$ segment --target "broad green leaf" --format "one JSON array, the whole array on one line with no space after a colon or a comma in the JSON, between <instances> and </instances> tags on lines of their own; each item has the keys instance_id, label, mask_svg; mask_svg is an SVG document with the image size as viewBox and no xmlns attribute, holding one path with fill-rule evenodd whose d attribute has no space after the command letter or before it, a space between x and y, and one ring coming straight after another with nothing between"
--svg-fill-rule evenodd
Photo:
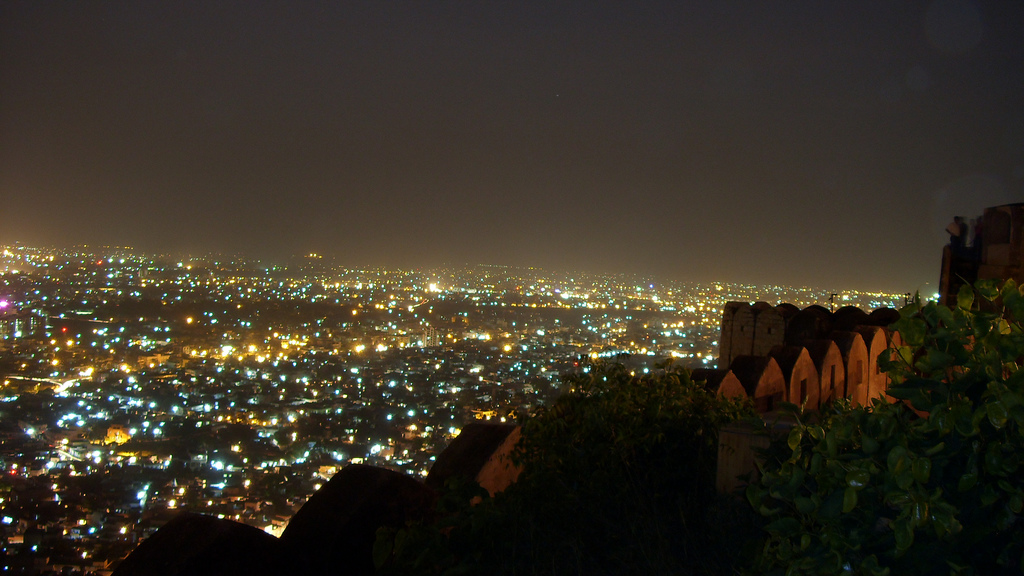
<instances>
[{"instance_id":1,"label":"broad green leaf","mask_svg":"<svg viewBox=\"0 0 1024 576\"><path fill-rule=\"evenodd\" d=\"M790 492L796 493L797 489L802 485L807 473L805 469L801 466L794 466L792 472L786 485Z\"/></svg>"},{"instance_id":2,"label":"broad green leaf","mask_svg":"<svg viewBox=\"0 0 1024 576\"><path fill-rule=\"evenodd\" d=\"M930 372L934 372L943 371L954 364L955 358L950 354L944 351L938 350L929 350L922 358L919 362L922 365Z\"/></svg>"},{"instance_id":3,"label":"broad green leaf","mask_svg":"<svg viewBox=\"0 0 1024 576\"><path fill-rule=\"evenodd\" d=\"M937 535L940 539L944 538L946 534L950 532L949 523L949 517L933 517L932 524Z\"/></svg>"},{"instance_id":4,"label":"broad green leaf","mask_svg":"<svg viewBox=\"0 0 1024 576\"><path fill-rule=\"evenodd\" d=\"M928 482L930 476L931 466L931 461L926 457L919 457L913 461L912 468L913 478L919 483L924 484Z\"/></svg>"},{"instance_id":5,"label":"broad green leaf","mask_svg":"<svg viewBox=\"0 0 1024 576\"><path fill-rule=\"evenodd\" d=\"M877 556L873 554L862 560L860 568L861 570L872 576L890 576L890 568L886 567L881 567L878 563Z\"/></svg>"},{"instance_id":6,"label":"broad green leaf","mask_svg":"<svg viewBox=\"0 0 1024 576\"><path fill-rule=\"evenodd\" d=\"M921 319L914 318L908 320L901 325L900 335L905 343L911 347L917 347L923 345L925 336L928 330L928 325Z\"/></svg>"},{"instance_id":7,"label":"broad green leaf","mask_svg":"<svg viewBox=\"0 0 1024 576\"><path fill-rule=\"evenodd\" d=\"M1005 336L1011 334L1011 329L1008 322L1004 319L999 319L996 324L995 328L998 334Z\"/></svg>"},{"instance_id":8,"label":"broad green leaf","mask_svg":"<svg viewBox=\"0 0 1024 576\"><path fill-rule=\"evenodd\" d=\"M976 282L975 287L979 294L984 298L990 301L995 299L1000 293L997 279L984 279Z\"/></svg>"},{"instance_id":9,"label":"broad green leaf","mask_svg":"<svg viewBox=\"0 0 1024 576\"><path fill-rule=\"evenodd\" d=\"M857 489L851 487L844 489L842 510L845 514L850 512L857 506Z\"/></svg>"},{"instance_id":10,"label":"broad green leaf","mask_svg":"<svg viewBox=\"0 0 1024 576\"><path fill-rule=\"evenodd\" d=\"M800 524L796 519L789 517L782 517L768 524L765 528L766 531L774 535L785 538L795 535L800 529Z\"/></svg>"},{"instance_id":11,"label":"broad green leaf","mask_svg":"<svg viewBox=\"0 0 1024 576\"><path fill-rule=\"evenodd\" d=\"M1003 299L1002 301L1004 306L1011 311L1014 319L1019 321L1024 319L1024 299L1019 288L1011 290L1004 290Z\"/></svg>"},{"instance_id":12,"label":"broad green leaf","mask_svg":"<svg viewBox=\"0 0 1024 576\"><path fill-rule=\"evenodd\" d=\"M809 470L812 475L816 475L820 473L823 460L822 454L818 453L814 453L811 459Z\"/></svg>"},{"instance_id":13,"label":"broad green leaf","mask_svg":"<svg viewBox=\"0 0 1024 576\"><path fill-rule=\"evenodd\" d=\"M876 453L880 447L879 442L870 436L865 432L862 436L861 446L864 453L870 455Z\"/></svg>"},{"instance_id":14,"label":"broad green leaf","mask_svg":"<svg viewBox=\"0 0 1024 576\"><path fill-rule=\"evenodd\" d=\"M814 512L817 507L811 498L801 496L794 499L795 506L800 513L805 514L810 514Z\"/></svg>"},{"instance_id":15,"label":"broad green leaf","mask_svg":"<svg viewBox=\"0 0 1024 576\"><path fill-rule=\"evenodd\" d=\"M848 472L845 479L847 486L858 490L867 485L870 479L870 476L867 470L861 469L855 469Z\"/></svg>"},{"instance_id":16,"label":"broad green leaf","mask_svg":"<svg viewBox=\"0 0 1024 576\"><path fill-rule=\"evenodd\" d=\"M900 471L894 474L896 483L899 488L906 490L912 486L914 481L914 477L911 471L905 465Z\"/></svg>"},{"instance_id":17,"label":"broad green leaf","mask_svg":"<svg viewBox=\"0 0 1024 576\"><path fill-rule=\"evenodd\" d=\"M819 518L827 520L838 517L842 509L844 500L844 491L838 490L834 490L824 499L819 509Z\"/></svg>"},{"instance_id":18,"label":"broad green leaf","mask_svg":"<svg viewBox=\"0 0 1024 576\"><path fill-rule=\"evenodd\" d=\"M906 467L907 449L902 446L895 446L890 451L887 457L887 465L890 472L896 475Z\"/></svg>"},{"instance_id":19,"label":"broad green leaf","mask_svg":"<svg viewBox=\"0 0 1024 576\"><path fill-rule=\"evenodd\" d=\"M1024 500L1020 494L1013 494L1010 498L1007 504L1008 508L1015 514L1020 514L1024 505Z\"/></svg>"},{"instance_id":20,"label":"broad green leaf","mask_svg":"<svg viewBox=\"0 0 1024 576\"><path fill-rule=\"evenodd\" d=\"M970 310L974 301L974 290L972 286L966 284L960 287L957 297L957 307L963 310Z\"/></svg>"},{"instance_id":21,"label":"broad green leaf","mask_svg":"<svg viewBox=\"0 0 1024 576\"><path fill-rule=\"evenodd\" d=\"M825 441L827 454L830 458L835 458L838 452L836 433L835 429L829 429L826 433L825 437Z\"/></svg>"},{"instance_id":22,"label":"broad green leaf","mask_svg":"<svg viewBox=\"0 0 1024 576\"><path fill-rule=\"evenodd\" d=\"M1014 293L1020 294L1020 289L1016 282L1013 278L1008 278L1004 283L1000 291L1000 294L1004 299L1011 296Z\"/></svg>"},{"instance_id":23,"label":"broad green leaf","mask_svg":"<svg viewBox=\"0 0 1024 576\"><path fill-rule=\"evenodd\" d=\"M911 524L914 526L923 526L929 517L929 508L927 502L915 502L911 509Z\"/></svg>"},{"instance_id":24,"label":"broad green leaf","mask_svg":"<svg viewBox=\"0 0 1024 576\"><path fill-rule=\"evenodd\" d=\"M788 438L787 444L791 450L795 450L799 446L801 441L803 437L803 432L802 427L796 426L790 431Z\"/></svg>"},{"instance_id":25,"label":"broad green leaf","mask_svg":"<svg viewBox=\"0 0 1024 576\"><path fill-rule=\"evenodd\" d=\"M929 418L937 430L943 435L947 434L953 430L953 419L950 415L947 409L943 407L931 411Z\"/></svg>"},{"instance_id":26,"label":"broad green leaf","mask_svg":"<svg viewBox=\"0 0 1024 576\"><path fill-rule=\"evenodd\" d=\"M911 496L906 492L901 490L899 491L893 491L886 494L885 501L895 507L901 507L912 501Z\"/></svg>"},{"instance_id":27,"label":"broad green leaf","mask_svg":"<svg viewBox=\"0 0 1024 576\"><path fill-rule=\"evenodd\" d=\"M980 502L985 507L991 506L999 500L999 493L989 484L984 484L981 489Z\"/></svg>"},{"instance_id":28,"label":"broad green leaf","mask_svg":"<svg viewBox=\"0 0 1024 576\"><path fill-rule=\"evenodd\" d=\"M990 474L1001 475L1003 468L1003 454L1002 454L998 444L991 444L985 452L984 465L985 471Z\"/></svg>"},{"instance_id":29,"label":"broad green leaf","mask_svg":"<svg viewBox=\"0 0 1024 576\"><path fill-rule=\"evenodd\" d=\"M938 318L943 325L949 327L955 325L956 321L952 310L944 306L942 306L937 308L937 314Z\"/></svg>"},{"instance_id":30,"label":"broad green leaf","mask_svg":"<svg viewBox=\"0 0 1024 576\"><path fill-rule=\"evenodd\" d=\"M986 410L988 418L993 427L1000 429L1006 424L1008 417L1008 413L1005 405L999 401L991 400L986 406Z\"/></svg>"},{"instance_id":31,"label":"broad green leaf","mask_svg":"<svg viewBox=\"0 0 1024 576\"><path fill-rule=\"evenodd\" d=\"M969 471L961 476L958 485L958 490L961 492L965 492L973 488L977 483L978 479L978 475L977 471Z\"/></svg>"},{"instance_id":32,"label":"broad green leaf","mask_svg":"<svg viewBox=\"0 0 1024 576\"><path fill-rule=\"evenodd\" d=\"M913 544L914 538L913 531L907 519L897 519L893 524L894 533L897 549L901 552L905 551Z\"/></svg>"}]
</instances>

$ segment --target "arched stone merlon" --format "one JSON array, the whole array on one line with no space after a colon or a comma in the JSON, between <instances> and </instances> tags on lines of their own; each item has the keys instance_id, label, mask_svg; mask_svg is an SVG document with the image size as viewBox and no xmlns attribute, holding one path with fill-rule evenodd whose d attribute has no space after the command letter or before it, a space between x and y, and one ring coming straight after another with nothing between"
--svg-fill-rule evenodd
<instances>
[{"instance_id":1,"label":"arched stone merlon","mask_svg":"<svg viewBox=\"0 0 1024 576\"><path fill-rule=\"evenodd\" d=\"M808 409L817 409L819 405L820 382L817 370L806 348L799 346L777 346L771 350L770 356L775 359L782 371L788 389L787 400L792 403L803 406Z\"/></svg>"},{"instance_id":2,"label":"arched stone merlon","mask_svg":"<svg viewBox=\"0 0 1024 576\"><path fill-rule=\"evenodd\" d=\"M888 354L888 338L885 329L875 326L865 326L858 327L855 331L861 335L867 348L868 363L867 368L867 396L866 405L870 405L873 399L883 396L887 388L888 380L887 374L882 371L878 359L884 354Z\"/></svg>"},{"instance_id":3,"label":"arched stone merlon","mask_svg":"<svg viewBox=\"0 0 1024 576\"><path fill-rule=\"evenodd\" d=\"M845 306L836 310L832 315L833 321L833 329L840 331L852 331L857 327L865 324L869 322L869 315L858 307L852 306Z\"/></svg>"},{"instance_id":4,"label":"arched stone merlon","mask_svg":"<svg viewBox=\"0 0 1024 576\"><path fill-rule=\"evenodd\" d=\"M734 318L737 311L742 307L750 306L748 304L740 302L727 302L723 309L720 331L718 361L718 368L722 369L726 369L733 356L733 349L732 345L734 325Z\"/></svg>"},{"instance_id":5,"label":"arched stone merlon","mask_svg":"<svg viewBox=\"0 0 1024 576\"><path fill-rule=\"evenodd\" d=\"M738 356L734 359L730 370L739 380L747 394L754 400L755 408L759 413L775 411L778 403L786 399L786 383L778 363L772 358L768 356L755 356L745 355Z\"/></svg>"},{"instance_id":6,"label":"arched stone merlon","mask_svg":"<svg viewBox=\"0 0 1024 576\"><path fill-rule=\"evenodd\" d=\"M819 306L809 306L793 316L788 324L785 339L786 345L799 345L803 342L808 340L825 339L833 331L831 313Z\"/></svg>"},{"instance_id":7,"label":"arched stone merlon","mask_svg":"<svg viewBox=\"0 0 1024 576\"><path fill-rule=\"evenodd\" d=\"M726 366L731 367L731 363L737 357L743 355L749 355L752 353L755 329L755 317L753 307L749 305L738 307L733 317L732 334L730 355L723 359L727 360ZM720 363L719 367L723 367Z\"/></svg>"},{"instance_id":8,"label":"arched stone merlon","mask_svg":"<svg viewBox=\"0 0 1024 576\"><path fill-rule=\"evenodd\" d=\"M758 302L753 307L755 311L755 326L751 354L757 356L763 356L768 354L770 350L776 346L783 344L786 325L783 317L775 308L763 302Z\"/></svg>"},{"instance_id":9,"label":"arched stone merlon","mask_svg":"<svg viewBox=\"0 0 1024 576\"><path fill-rule=\"evenodd\" d=\"M775 309L787 320L797 313L801 310L796 306L790 303L780 303Z\"/></svg>"},{"instance_id":10,"label":"arched stone merlon","mask_svg":"<svg viewBox=\"0 0 1024 576\"><path fill-rule=\"evenodd\" d=\"M749 355L736 356L729 371L738 378L747 396L753 398L756 387L766 359L765 357L757 357Z\"/></svg>"},{"instance_id":11,"label":"arched stone merlon","mask_svg":"<svg viewBox=\"0 0 1024 576\"><path fill-rule=\"evenodd\" d=\"M711 392L717 392L720 384L729 371L724 369L702 368L691 370L690 377L694 383L702 384L703 388Z\"/></svg>"},{"instance_id":12,"label":"arched stone merlon","mask_svg":"<svg viewBox=\"0 0 1024 576\"><path fill-rule=\"evenodd\" d=\"M835 331L831 336L839 348L842 356L846 372L845 396L849 398L855 406L867 406L868 390L868 351L862 336L858 332L846 331Z\"/></svg>"},{"instance_id":13,"label":"arched stone merlon","mask_svg":"<svg viewBox=\"0 0 1024 576\"><path fill-rule=\"evenodd\" d=\"M781 303L776 307L776 311L782 316L787 332L790 320L798 313L800 309L791 303ZM784 339L785 337L785 331L784 333Z\"/></svg>"},{"instance_id":14,"label":"arched stone merlon","mask_svg":"<svg viewBox=\"0 0 1024 576\"><path fill-rule=\"evenodd\" d=\"M728 398L742 398L749 397L741 382L731 370L727 370L722 379L719 383L716 391L716 395Z\"/></svg>"},{"instance_id":15,"label":"arched stone merlon","mask_svg":"<svg viewBox=\"0 0 1024 576\"><path fill-rule=\"evenodd\" d=\"M892 308L884 307L873 310L869 315L868 324L880 327L886 328L901 318L898 310Z\"/></svg>"},{"instance_id":16,"label":"arched stone merlon","mask_svg":"<svg viewBox=\"0 0 1024 576\"><path fill-rule=\"evenodd\" d=\"M814 364L819 376L820 387L819 396L819 406L845 395L845 367L841 353L837 345L832 340L820 339L818 340L810 340L803 343Z\"/></svg>"}]
</instances>

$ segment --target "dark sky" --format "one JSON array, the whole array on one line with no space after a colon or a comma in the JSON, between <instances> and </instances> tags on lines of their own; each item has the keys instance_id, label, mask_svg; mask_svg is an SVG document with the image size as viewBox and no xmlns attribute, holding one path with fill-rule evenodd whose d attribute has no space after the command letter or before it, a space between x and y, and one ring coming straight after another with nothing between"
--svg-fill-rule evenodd
<instances>
[{"instance_id":1,"label":"dark sky","mask_svg":"<svg viewBox=\"0 0 1024 576\"><path fill-rule=\"evenodd\" d=\"M442 263L493 263L603 272L636 272L670 278L895 290L935 289L945 225L954 213L972 217L991 205L1024 200L1024 2L1002 0L870 1L530 2L98 2L0 2L0 242L36 245L117 244L153 251L240 252L271 258L313 251L334 255L347 265L427 266Z\"/></svg>"}]
</instances>

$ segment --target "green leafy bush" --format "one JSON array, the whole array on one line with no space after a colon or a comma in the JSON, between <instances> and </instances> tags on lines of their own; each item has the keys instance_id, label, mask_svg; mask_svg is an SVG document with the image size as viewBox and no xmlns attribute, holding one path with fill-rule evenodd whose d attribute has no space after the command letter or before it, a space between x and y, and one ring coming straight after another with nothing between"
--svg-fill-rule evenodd
<instances>
[{"instance_id":1,"label":"green leafy bush","mask_svg":"<svg viewBox=\"0 0 1024 576\"><path fill-rule=\"evenodd\" d=\"M759 482L747 488L748 501L769 521L764 551L754 569L757 573L798 574L982 574L1021 573L1024 544L1024 521L1020 519L1024 498L1024 371L1019 368L1024 355L1024 295L1012 280L1000 287L988 281L963 289L954 308L916 302L901 310L901 318L894 326L905 342L891 358L881 359L894 383L887 393L900 401L875 400L870 407L852 407L844 401L825 408L814 420L802 415L786 437L774 443Z\"/></svg>"},{"instance_id":2,"label":"green leafy bush","mask_svg":"<svg viewBox=\"0 0 1024 576\"><path fill-rule=\"evenodd\" d=\"M714 494L718 431L720 425L753 413L750 402L722 399L691 380L688 371L668 365L648 374L635 374L622 364L597 363L563 377L568 393L524 422L521 441L513 458L523 467L519 480L505 491L472 507L465 504L473 494L463 482L442 500L442 518L436 525L415 525L399 532L379 535L377 551L378 565L386 572L406 574L626 574L734 574L740 546L759 531L751 514L732 500Z\"/></svg>"}]
</instances>

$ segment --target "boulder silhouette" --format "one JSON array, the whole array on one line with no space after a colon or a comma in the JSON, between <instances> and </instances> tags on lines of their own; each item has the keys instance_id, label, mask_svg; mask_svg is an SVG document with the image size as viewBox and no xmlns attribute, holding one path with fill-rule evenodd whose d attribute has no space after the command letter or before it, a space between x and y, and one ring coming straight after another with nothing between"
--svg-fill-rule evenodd
<instances>
[{"instance_id":1,"label":"boulder silhouette","mask_svg":"<svg viewBox=\"0 0 1024 576\"><path fill-rule=\"evenodd\" d=\"M479 422L466 425L460 433L438 457L428 473L425 484L434 490L441 491L448 479L459 476L475 480L492 495L501 491L517 479L520 470L512 464L509 456L519 437L519 427L511 424L495 424Z\"/></svg>"},{"instance_id":2,"label":"boulder silhouette","mask_svg":"<svg viewBox=\"0 0 1024 576\"><path fill-rule=\"evenodd\" d=\"M365 465L350 465L338 472L297 511L280 537L281 543L303 568L303 573L321 575L341 575L372 574L374 570L372 551L378 528L386 526L396 528L404 526L407 521L428 518L433 514L436 497L435 492L413 478L397 472Z\"/></svg>"},{"instance_id":3,"label":"boulder silhouette","mask_svg":"<svg viewBox=\"0 0 1024 576\"><path fill-rule=\"evenodd\" d=\"M302 571L282 554L283 550L278 539L260 529L237 522L189 512L181 512L144 541L121 562L113 572L113 576L220 576L237 575L270 576L298 573Z\"/></svg>"}]
</instances>

